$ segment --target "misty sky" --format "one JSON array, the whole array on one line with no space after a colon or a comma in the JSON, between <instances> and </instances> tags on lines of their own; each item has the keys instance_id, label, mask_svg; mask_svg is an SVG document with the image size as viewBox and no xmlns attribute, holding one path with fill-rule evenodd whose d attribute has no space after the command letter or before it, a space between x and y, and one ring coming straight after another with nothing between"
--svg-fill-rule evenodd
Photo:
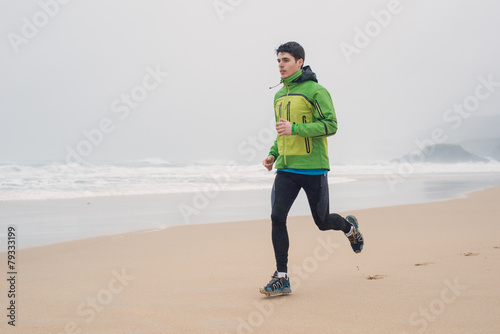
<instances>
[{"instance_id":1,"label":"misty sky","mask_svg":"<svg viewBox=\"0 0 500 334\"><path fill-rule=\"evenodd\" d=\"M71 0L0 2L0 52L0 162L64 161L77 155L83 161L124 161L159 158L175 163L234 160L251 163L258 163L267 155L272 135L273 97L278 88L268 89L280 82L274 49L280 44L292 40L302 43L306 51L305 63L316 72L320 83L330 91L336 110L339 126L338 134L329 139L331 163L364 160L378 145L413 141L412 134L448 121L459 131L465 130L457 119L500 113L500 72L500 2L488 0L395 1L291 1L197 0L191 1ZM468 102L470 111L461 115L446 109Z\"/></svg>"}]
</instances>

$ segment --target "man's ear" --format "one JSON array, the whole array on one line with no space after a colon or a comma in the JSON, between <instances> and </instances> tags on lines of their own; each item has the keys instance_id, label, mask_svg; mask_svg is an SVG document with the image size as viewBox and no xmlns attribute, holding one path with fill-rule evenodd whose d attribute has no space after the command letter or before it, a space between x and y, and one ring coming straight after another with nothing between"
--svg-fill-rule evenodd
<instances>
[{"instance_id":1,"label":"man's ear","mask_svg":"<svg viewBox=\"0 0 500 334\"><path fill-rule=\"evenodd\" d=\"M301 69L303 67L304 61L302 58L298 60L298 64L299 62Z\"/></svg>"}]
</instances>

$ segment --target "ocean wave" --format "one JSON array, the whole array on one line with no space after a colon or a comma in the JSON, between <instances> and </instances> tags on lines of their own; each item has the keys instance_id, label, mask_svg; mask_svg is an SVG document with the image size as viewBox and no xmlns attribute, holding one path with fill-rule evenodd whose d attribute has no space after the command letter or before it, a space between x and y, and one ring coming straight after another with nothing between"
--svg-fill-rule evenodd
<instances>
[{"instance_id":1,"label":"ocean wave","mask_svg":"<svg viewBox=\"0 0 500 334\"><path fill-rule=\"evenodd\" d=\"M155 166L161 166L165 167L172 166L172 165L173 164L166 160L158 158L145 158L147 159L143 159L134 161L123 162L124 165L133 166L133 165L140 166L148 166L146 165Z\"/></svg>"},{"instance_id":2,"label":"ocean wave","mask_svg":"<svg viewBox=\"0 0 500 334\"><path fill-rule=\"evenodd\" d=\"M396 162L372 164L360 164L338 165L332 167L332 173L340 175L372 176L382 176L388 174L413 174L417 175L430 174L448 174L471 173L500 173L500 162L496 161L490 161L488 162L462 163L447 164L449 163L422 163Z\"/></svg>"},{"instance_id":3,"label":"ocean wave","mask_svg":"<svg viewBox=\"0 0 500 334\"><path fill-rule=\"evenodd\" d=\"M116 163L59 164L59 163L36 164L0 163L0 200L35 200L111 196L180 193L206 191L229 191L271 189L275 173L266 171L261 165L241 165L234 163L197 164L181 166L176 166L159 159L147 159L139 161ZM392 174L407 175L470 173L500 173L500 163L490 162L491 163L457 164L432 164L410 165L391 163L387 164L355 165L338 165L333 167L329 177L329 183L334 184L339 183L352 182L365 177L382 177Z\"/></svg>"}]
</instances>

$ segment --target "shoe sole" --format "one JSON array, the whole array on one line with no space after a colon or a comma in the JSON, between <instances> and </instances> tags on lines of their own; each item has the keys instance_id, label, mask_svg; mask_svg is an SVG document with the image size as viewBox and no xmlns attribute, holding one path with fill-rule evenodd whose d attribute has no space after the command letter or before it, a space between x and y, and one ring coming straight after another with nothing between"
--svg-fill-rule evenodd
<instances>
[{"instance_id":1,"label":"shoe sole","mask_svg":"<svg viewBox=\"0 0 500 334\"><path fill-rule=\"evenodd\" d=\"M358 229L359 227L356 216L350 215L346 217L346 221L347 220L354 225L356 229L361 235L362 237L362 234ZM363 248L364 244L364 240L363 238L363 243L358 251L353 251L357 254L361 252ZM352 218L352 221L348 219L349 217Z\"/></svg>"},{"instance_id":2,"label":"shoe sole","mask_svg":"<svg viewBox=\"0 0 500 334\"><path fill-rule=\"evenodd\" d=\"M287 289L286 291L270 292L266 290L262 287L260 288L259 289L260 293L261 293L267 296L273 296L286 295L291 293L292 292L291 289Z\"/></svg>"}]
</instances>

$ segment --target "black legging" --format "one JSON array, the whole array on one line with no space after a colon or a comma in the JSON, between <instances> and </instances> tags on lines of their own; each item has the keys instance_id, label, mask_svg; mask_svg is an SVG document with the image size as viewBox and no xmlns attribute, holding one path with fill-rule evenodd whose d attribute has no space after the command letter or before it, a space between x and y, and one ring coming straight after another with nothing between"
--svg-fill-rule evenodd
<instances>
[{"instance_id":1,"label":"black legging","mask_svg":"<svg viewBox=\"0 0 500 334\"><path fill-rule=\"evenodd\" d=\"M272 222L272 240L276 259L277 269L280 272L287 272L289 241L286 223L287 215L301 188L303 188L307 196L313 219L320 230L341 230L347 234L352 226L343 217L337 214L330 214L329 209L329 194L327 174L321 175L307 175L278 171L274 183L271 196L272 208L271 218Z\"/></svg>"}]
</instances>

